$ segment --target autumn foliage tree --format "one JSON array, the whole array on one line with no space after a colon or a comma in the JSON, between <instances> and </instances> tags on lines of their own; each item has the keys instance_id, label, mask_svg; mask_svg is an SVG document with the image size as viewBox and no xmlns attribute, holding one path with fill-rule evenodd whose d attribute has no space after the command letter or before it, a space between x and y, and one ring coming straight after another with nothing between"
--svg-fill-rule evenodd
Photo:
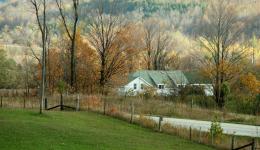
<instances>
[{"instance_id":1,"label":"autumn foliage tree","mask_svg":"<svg viewBox=\"0 0 260 150\"><path fill-rule=\"evenodd\" d=\"M223 107L225 103L225 98L224 94L221 89L223 83L228 82L237 77L243 70L242 62L246 55L246 48L240 44L237 43L241 42L239 40L243 32L243 28L246 23L237 16L237 10L235 6L230 4L230 1L222 0L217 1L212 1L208 8L202 21L201 30L202 34L200 40L201 48L203 55L200 59L202 67L207 76L210 77L214 86L214 90L215 100L219 107Z\"/></svg>"},{"instance_id":2,"label":"autumn foliage tree","mask_svg":"<svg viewBox=\"0 0 260 150\"><path fill-rule=\"evenodd\" d=\"M248 92L255 96L255 95L260 94L260 81L258 80L257 80L256 76L251 73L247 73L249 74L244 75L240 78L242 85L246 88Z\"/></svg>"},{"instance_id":3,"label":"autumn foliage tree","mask_svg":"<svg viewBox=\"0 0 260 150\"><path fill-rule=\"evenodd\" d=\"M48 57L47 73L48 85L49 91L50 93L54 93L57 88L58 81L63 80L63 76L64 72L62 59L61 56L61 50L60 50L56 48L53 48L49 50Z\"/></svg>"},{"instance_id":4,"label":"autumn foliage tree","mask_svg":"<svg viewBox=\"0 0 260 150\"><path fill-rule=\"evenodd\" d=\"M98 76L97 69L98 63L97 58L97 54L94 49L90 47L90 44L86 37L82 36L79 30L76 35L76 47L77 51L76 55L77 63L77 78L76 78L78 82L77 86L73 87L76 88L80 91L79 92L87 93L91 93L95 92L97 84ZM63 41L63 45L59 48L51 48L48 54L48 58L47 73L49 92L52 94L57 91L57 89L59 81L66 81L67 76L68 77L67 73L68 67L70 63L70 51L66 51L62 50L67 48L65 47L69 47L69 45L66 38L60 41Z\"/></svg>"},{"instance_id":5,"label":"autumn foliage tree","mask_svg":"<svg viewBox=\"0 0 260 150\"><path fill-rule=\"evenodd\" d=\"M98 83L98 56L96 52L93 47L91 47L89 42L87 38L81 35L79 31L76 36L77 60L77 78L78 82L77 87L81 92L88 93L92 93L96 92L97 87Z\"/></svg>"},{"instance_id":6,"label":"autumn foliage tree","mask_svg":"<svg viewBox=\"0 0 260 150\"><path fill-rule=\"evenodd\" d=\"M98 9L94 13L92 19L91 17L92 22L90 24L89 40L96 51L98 55L99 65L99 78L100 92L104 95L105 88L114 76L122 73L125 69L125 63L127 59L127 51L128 49L125 44L121 42L120 35L124 26L123 22L122 17L117 14L117 10L119 9L117 5L117 1L112 1L108 7L110 13L106 14L105 12L103 0L98 0Z\"/></svg>"}]
</instances>

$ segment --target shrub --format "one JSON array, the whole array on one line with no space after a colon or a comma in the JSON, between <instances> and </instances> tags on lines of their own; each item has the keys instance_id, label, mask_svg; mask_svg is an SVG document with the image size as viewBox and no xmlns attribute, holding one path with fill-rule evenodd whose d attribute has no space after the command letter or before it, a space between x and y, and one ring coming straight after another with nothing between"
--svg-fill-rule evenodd
<instances>
[{"instance_id":1,"label":"shrub","mask_svg":"<svg viewBox=\"0 0 260 150\"><path fill-rule=\"evenodd\" d=\"M147 100L152 98L155 97L156 93L156 90L152 87L145 87L144 91L141 95L143 98Z\"/></svg>"},{"instance_id":2,"label":"shrub","mask_svg":"<svg viewBox=\"0 0 260 150\"><path fill-rule=\"evenodd\" d=\"M190 96L186 96L185 100L181 100L181 102L187 104L195 106L198 106L202 108L214 108L216 107L216 103L213 98L208 96L202 95L188 95Z\"/></svg>"},{"instance_id":3,"label":"shrub","mask_svg":"<svg viewBox=\"0 0 260 150\"><path fill-rule=\"evenodd\" d=\"M259 109L260 101L258 99L251 96L245 95L235 95L237 96L231 95L233 96L229 96L225 105L226 108L231 111L237 113L241 113L246 114L257 115L255 114L259 113Z\"/></svg>"},{"instance_id":4,"label":"shrub","mask_svg":"<svg viewBox=\"0 0 260 150\"><path fill-rule=\"evenodd\" d=\"M215 142L220 142L217 140L221 140L221 139L223 135L223 130L217 117L214 117L216 118L212 121L210 130L210 134L215 140Z\"/></svg>"},{"instance_id":5,"label":"shrub","mask_svg":"<svg viewBox=\"0 0 260 150\"><path fill-rule=\"evenodd\" d=\"M118 112L117 108L113 106L113 107L109 109L109 113L112 115L117 113Z\"/></svg>"},{"instance_id":6,"label":"shrub","mask_svg":"<svg viewBox=\"0 0 260 150\"><path fill-rule=\"evenodd\" d=\"M185 101L189 95L205 95L203 87L199 86L195 86L187 85L189 86L181 87L181 88L179 92L180 99L183 101Z\"/></svg>"},{"instance_id":7,"label":"shrub","mask_svg":"<svg viewBox=\"0 0 260 150\"><path fill-rule=\"evenodd\" d=\"M157 126L156 122L150 119L148 119L142 115L141 114L138 120L138 122L141 126L152 129L155 129Z\"/></svg>"},{"instance_id":8,"label":"shrub","mask_svg":"<svg viewBox=\"0 0 260 150\"><path fill-rule=\"evenodd\" d=\"M230 95L230 88L229 83L225 82L224 82L221 87L221 92L223 93L224 97L228 96L229 93Z\"/></svg>"}]
</instances>

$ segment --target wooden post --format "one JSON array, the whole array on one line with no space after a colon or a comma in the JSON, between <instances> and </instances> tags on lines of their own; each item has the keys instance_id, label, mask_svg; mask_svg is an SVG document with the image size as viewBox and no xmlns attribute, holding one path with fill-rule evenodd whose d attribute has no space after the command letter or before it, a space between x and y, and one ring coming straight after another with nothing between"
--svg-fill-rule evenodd
<instances>
[{"instance_id":1,"label":"wooden post","mask_svg":"<svg viewBox=\"0 0 260 150\"><path fill-rule=\"evenodd\" d=\"M214 138L213 129L211 129L211 142L213 146L214 144Z\"/></svg>"},{"instance_id":2,"label":"wooden post","mask_svg":"<svg viewBox=\"0 0 260 150\"><path fill-rule=\"evenodd\" d=\"M60 100L60 110L63 111L64 109L63 105L64 107L63 100L63 94L61 92L60 97L61 95Z\"/></svg>"},{"instance_id":3,"label":"wooden post","mask_svg":"<svg viewBox=\"0 0 260 150\"><path fill-rule=\"evenodd\" d=\"M3 97L1 95L1 109L3 106L3 101L2 103Z\"/></svg>"},{"instance_id":4,"label":"wooden post","mask_svg":"<svg viewBox=\"0 0 260 150\"><path fill-rule=\"evenodd\" d=\"M131 114L130 123L133 123L134 111L134 104L132 100L131 103Z\"/></svg>"},{"instance_id":5,"label":"wooden post","mask_svg":"<svg viewBox=\"0 0 260 150\"><path fill-rule=\"evenodd\" d=\"M252 150L256 150L256 143L255 139L252 139Z\"/></svg>"},{"instance_id":6,"label":"wooden post","mask_svg":"<svg viewBox=\"0 0 260 150\"><path fill-rule=\"evenodd\" d=\"M190 125L189 132L189 139L192 140L192 129Z\"/></svg>"},{"instance_id":7,"label":"wooden post","mask_svg":"<svg viewBox=\"0 0 260 150\"><path fill-rule=\"evenodd\" d=\"M159 118L159 132L163 131L162 130L162 126L161 128L162 124L163 118L161 115Z\"/></svg>"},{"instance_id":8,"label":"wooden post","mask_svg":"<svg viewBox=\"0 0 260 150\"><path fill-rule=\"evenodd\" d=\"M24 95L23 103L23 107L25 110L26 104L26 97Z\"/></svg>"},{"instance_id":9,"label":"wooden post","mask_svg":"<svg viewBox=\"0 0 260 150\"><path fill-rule=\"evenodd\" d=\"M200 144L202 140L201 139L201 128L200 126L199 135L199 142Z\"/></svg>"},{"instance_id":10,"label":"wooden post","mask_svg":"<svg viewBox=\"0 0 260 150\"><path fill-rule=\"evenodd\" d=\"M106 115L106 107L107 103L106 105L106 99L104 97L103 101L104 99L103 106L103 114Z\"/></svg>"},{"instance_id":11,"label":"wooden post","mask_svg":"<svg viewBox=\"0 0 260 150\"><path fill-rule=\"evenodd\" d=\"M76 107L76 111L79 111L80 107L80 99L78 94L77 96L76 103L77 101Z\"/></svg>"},{"instance_id":12,"label":"wooden post","mask_svg":"<svg viewBox=\"0 0 260 150\"><path fill-rule=\"evenodd\" d=\"M234 148L235 137L236 136L232 135L231 144L231 150L235 149Z\"/></svg>"},{"instance_id":13,"label":"wooden post","mask_svg":"<svg viewBox=\"0 0 260 150\"><path fill-rule=\"evenodd\" d=\"M46 97L45 99L45 104L44 107L46 111L48 108L48 101Z\"/></svg>"}]
</instances>

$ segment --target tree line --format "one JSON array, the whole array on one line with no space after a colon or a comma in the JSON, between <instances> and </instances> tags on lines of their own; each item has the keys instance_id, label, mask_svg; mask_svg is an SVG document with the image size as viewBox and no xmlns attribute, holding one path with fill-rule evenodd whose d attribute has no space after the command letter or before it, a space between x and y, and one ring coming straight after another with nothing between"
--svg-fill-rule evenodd
<instances>
[{"instance_id":1,"label":"tree line","mask_svg":"<svg viewBox=\"0 0 260 150\"><path fill-rule=\"evenodd\" d=\"M218 1L211 1L205 9L205 13L199 20L200 23L196 29L198 33L192 41L191 51L185 56L181 56L180 52L175 50L178 44L173 39L171 33L177 30L169 27L169 23L156 18L147 18L141 21L135 22L126 18L121 14L119 2L115 0L106 5L105 1L101 0L96 1L97 9L91 10L81 10L81 0L70 0L68 4L62 0L55 0L55 8L57 12L57 16L48 13L51 1L45 0L30 0L31 9L34 10L35 22L38 27L37 33L41 35L39 44L41 49L39 54L34 41L29 41L27 44L30 53L36 61L36 65L27 59L24 59L29 66L25 72L25 78L27 76L26 87L40 86L41 92L41 105L47 93L52 94L56 92L61 81L66 83L68 91L72 93L97 93L106 94L126 81L128 74L137 70L143 69L152 70L173 70L180 69L184 71L189 71L200 70L201 74L210 80L214 87L214 99L220 108L224 107L230 89L234 89L239 84L253 92L254 95L259 93L259 83L258 79L259 71L255 71L259 66L255 57L258 43L256 38L253 42L243 39L246 28L251 22L239 14L239 10L236 4L229 1L222 0ZM54 27L47 21L53 17L57 17L58 22L55 30L51 29ZM83 19L79 17L82 12L89 19ZM32 85L31 82L38 82ZM83 24L83 20L88 22ZM173 29L170 33L168 29Z\"/></svg>"}]
</instances>

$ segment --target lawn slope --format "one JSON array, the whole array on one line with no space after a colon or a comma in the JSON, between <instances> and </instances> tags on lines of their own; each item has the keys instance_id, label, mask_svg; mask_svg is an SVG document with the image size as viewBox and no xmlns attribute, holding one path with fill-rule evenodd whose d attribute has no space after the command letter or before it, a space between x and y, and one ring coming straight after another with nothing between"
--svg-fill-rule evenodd
<instances>
[{"instance_id":1,"label":"lawn slope","mask_svg":"<svg viewBox=\"0 0 260 150\"><path fill-rule=\"evenodd\" d=\"M20 110L0 109L0 149L5 149L12 150L16 149L23 150L69 150L141 150L164 150L183 149L202 150L211 149L211 148L184 140L177 137L154 132L135 125L131 125L125 122L119 120L93 113L83 112L45 112L44 115L39 115L37 112Z\"/></svg>"}]
</instances>

